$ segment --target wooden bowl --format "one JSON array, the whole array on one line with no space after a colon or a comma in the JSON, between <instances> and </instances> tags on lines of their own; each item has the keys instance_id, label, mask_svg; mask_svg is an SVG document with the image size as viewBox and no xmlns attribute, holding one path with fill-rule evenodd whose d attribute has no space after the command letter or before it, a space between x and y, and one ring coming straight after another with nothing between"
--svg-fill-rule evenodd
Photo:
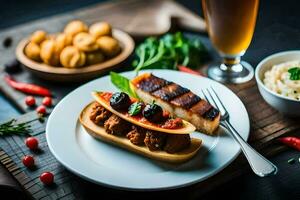
<instances>
[{"instance_id":1,"label":"wooden bowl","mask_svg":"<svg viewBox=\"0 0 300 200\"><path fill-rule=\"evenodd\" d=\"M25 46L28 44L29 40L28 38L24 39L25 40L20 41L16 49L16 55L18 60L30 71L34 74L43 79L58 82L75 82L82 81L94 78L106 72L115 68L126 59L130 56L134 49L135 43L130 35L122 31L117 29L113 29L112 33L114 38L118 40L122 49L120 53L114 57L107 60L101 63L82 67L80 68L68 68L51 66L41 62L37 62L28 58L25 54L24 51Z\"/></svg>"}]
</instances>

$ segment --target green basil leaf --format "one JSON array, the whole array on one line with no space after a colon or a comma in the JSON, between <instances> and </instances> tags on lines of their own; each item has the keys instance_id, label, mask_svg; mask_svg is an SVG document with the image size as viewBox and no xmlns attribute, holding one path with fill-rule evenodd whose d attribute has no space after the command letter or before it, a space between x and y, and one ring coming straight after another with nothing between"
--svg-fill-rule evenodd
<instances>
[{"instance_id":1,"label":"green basil leaf","mask_svg":"<svg viewBox=\"0 0 300 200\"><path fill-rule=\"evenodd\" d=\"M300 68L298 67L293 67L288 70L288 71L290 75L290 80L300 80Z\"/></svg>"},{"instance_id":2,"label":"green basil leaf","mask_svg":"<svg viewBox=\"0 0 300 200\"><path fill-rule=\"evenodd\" d=\"M150 37L148 38L136 48L135 55L135 59L133 62L133 66L137 74L141 69L151 69L155 68L162 69L177 69L177 65L184 65L191 68L197 68L205 61L209 58L208 53L205 47L201 41L196 38L186 37L180 32L172 34L167 34L161 37Z\"/></svg>"},{"instance_id":3,"label":"green basil leaf","mask_svg":"<svg viewBox=\"0 0 300 200\"><path fill-rule=\"evenodd\" d=\"M135 92L130 86L130 80L123 76L115 72L110 72L110 75L111 81L117 88L123 92L127 93L130 96L135 98L139 98L137 94Z\"/></svg>"},{"instance_id":4,"label":"green basil leaf","mask_svg":"<svg viewBox=\"0 0 300 200\"><path fill-rule=\"evenodd\" d=\"M138 102L134 102L136 103L131 104L128 110L129 115L132 116L136 115L140 113L142 108L142 103Z\"/></svg>"}]
</instances>

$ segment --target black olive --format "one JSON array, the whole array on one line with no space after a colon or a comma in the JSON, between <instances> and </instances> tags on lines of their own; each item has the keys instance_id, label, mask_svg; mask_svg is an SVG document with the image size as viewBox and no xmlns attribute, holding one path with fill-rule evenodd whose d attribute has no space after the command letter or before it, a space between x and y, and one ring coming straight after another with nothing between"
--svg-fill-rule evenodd
<instances>
[{"instance_id":1,"label":"black olive","mask_svg":"<svg viewBox=\"0 0 300 200\"><path fill-rule=\"evenodd\" d=\"M163 116L163 111L161 107L159 105L155 104L150 104L146 105L143 111L143 116L148 120L152 122L158 123L162 121L164 119Z\"/></svg>"},{"instance_id":2,"label":"black olive","mask_svg":"<svg viewBox=\"0 0 300 200\"><path fill-rule=\"evenodd\" d=\"M10 37L6 37L3 41L3 46L6 48L10 47L12 43L12 38Z\"/></svg>"},{"instance_id":3,"label":"black olive","mask_svg":"<svg viewBox=\"0 0 300 200\"><path fill-rule=\"evenodd\" d=\"M129 97L126 93L122 92L118 92L114 93L110 99L110 105L113 109L118 110L123 110L128 109L128 106L129 108L131 102Z\"/></svg>"},{"instance_id":4,"label":"black olive","mask_svg":"<svg viewBox=\"0 0 300 200\"><path fill-rule=\"evenodd\" d=\"M15 59L5 64L4 67L6 72L12 74L12 73L16 73L20 71L21 71L21 67L19 61Z\"/></svg>"}]
</instances>

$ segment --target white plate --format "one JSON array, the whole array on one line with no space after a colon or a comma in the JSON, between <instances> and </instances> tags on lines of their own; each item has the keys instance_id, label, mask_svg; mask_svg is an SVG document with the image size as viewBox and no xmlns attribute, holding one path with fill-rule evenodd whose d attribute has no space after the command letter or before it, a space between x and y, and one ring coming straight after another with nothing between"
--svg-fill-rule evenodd
<instances>
[{"instance_id":1,"label":"white plate","mask_svg":"<svg viewBox=\"0 0 300 200\"><path fill-rule=\"evenodd\" d=\"M108 91L117 91L110 81L110 77L106 76L90 82L78 88L66 96L54 109L49 118L46 129L46 136L49 147L54 156L68 169L81 177L96 183L112 187L130 190L156 190L167 189L185 186L194 183L202 181L215 174L232 162L236 158L240 151L239 147L233 139L222 129L217 136L210 136L197 132L193 132L193 137L198 137L204 140L204 144L197 155L191 160L183 164L175 165L154 161L93 138L85 132L78 120L79 113L87 104L93 100L91 96L91 91L99 90ZM201 95L201 88L212 86L220 96L229 112L231 122L244 139L248 139L250 126L247 112L243 104L237 96L230 90L221 84L206 78L175 71L165 70L151 70L155 75L177 83L188 88L195 93ZM134 72L121 73L128 78L134 77Z\"/></svg>"}]
</instances>

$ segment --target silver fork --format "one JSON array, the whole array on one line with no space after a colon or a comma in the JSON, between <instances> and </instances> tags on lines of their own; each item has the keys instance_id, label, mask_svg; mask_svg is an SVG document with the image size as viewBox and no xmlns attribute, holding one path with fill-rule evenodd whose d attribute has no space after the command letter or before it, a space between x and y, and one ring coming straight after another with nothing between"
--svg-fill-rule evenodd
<instances>
[{"instance_id":1,"label":"silver fork","mask_svg":"<svg viewBox=\"0 0 300 200\"><path fill-rule=\"evenodd\" d=\"M206 90L207 96L205 93L203 89L202 92L205 98L209 103L213 105L220 111L221 117L221 124L226 128L227 128L233 137L240 146L250 165L255 174L256 174L261 177L264 177L272 174L276 174L277 172L277 167L271 162L264 157L255 150L245 141L231 124L229 120L229 114L219 97L213 88L211 86L210 90L208 87Z\"/></svg>"}]
</instances>

